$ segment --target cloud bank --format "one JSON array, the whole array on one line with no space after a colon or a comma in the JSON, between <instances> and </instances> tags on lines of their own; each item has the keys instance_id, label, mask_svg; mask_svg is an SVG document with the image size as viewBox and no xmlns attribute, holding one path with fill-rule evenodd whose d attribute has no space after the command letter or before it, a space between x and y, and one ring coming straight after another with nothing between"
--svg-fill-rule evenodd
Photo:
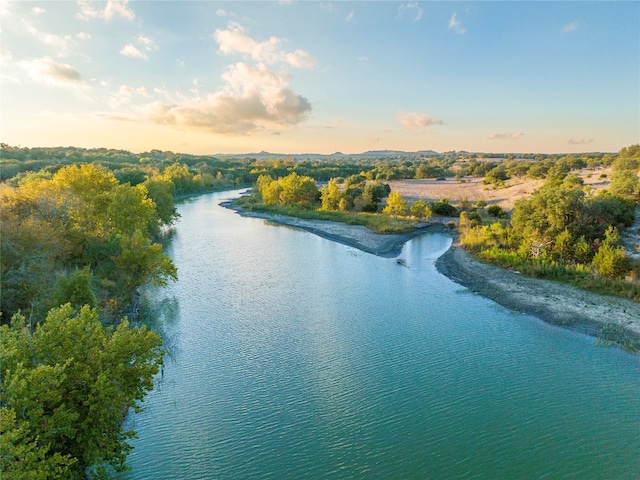
<instances>
[{"instance_id":1,"label":"cloud bank","mask_svg":"<svg viewBox=\"0 0 640 480\"><path fill-rule=\"evenodd\" d=\"M18 64L34 82L46 85L75 88L84 86L80 73L68 64L58 63L49 57L37 58L39 59L24 60L18 63Z\"/></svg>"},{"instance_id":2,"label":"cloud bank","mask_svg":"<svg viewBox=\"0 0 640 480\"><path fill-rule=\"evenodd\" d=\"M146 106L144 112L154 123L206 129L212 133L234 135L245 135L259 131L270 130L274 131L295 125L303 121L311 110L311 104L306 98L289 89L290 78L289 74L272 72L264 65L251 66L243 62L239 62L228 67L222 76L226 84L216 93L190 98L179 98L175 104L155 102Z\"/></svg>"}]
</instances>

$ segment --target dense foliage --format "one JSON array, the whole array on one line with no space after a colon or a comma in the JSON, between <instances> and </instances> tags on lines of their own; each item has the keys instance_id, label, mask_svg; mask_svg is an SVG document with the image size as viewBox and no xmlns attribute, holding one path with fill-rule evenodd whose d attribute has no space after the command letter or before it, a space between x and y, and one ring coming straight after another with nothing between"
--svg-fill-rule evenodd
<instances>
[{"instance_id":1,"label":"dense foliage","mask_svg":"<svg viewBox=\"0 0 640 480\"><path fill-rule=\"evenodd\" d=\"M0 436L0 466L3 479L83 479L89 470L93 478L106 478L109 467L119 471L125 468L126 455L132 449L127 441L135 436L134 431L122 431L121 424L127 409L139 410L139 403L150 388L162 359L159 337L145 328L130 328L126 321L119 324L117 328L104 329L95 311L86 306L76 313L70 303L50 311L45 321L40 323L16 314L10 325L0 326Z\"/></svg>"},{"instance_id":2,"label":"dense foliage","mask_svg":"<svg viewBox=\"0 0 640 480\"><path fill-rule=\"evenodd\" d=\"M63 167L49 178L25 178L15 188L7 187L0 191L0 199L2 238L2 291L1 308L5 320L21 310L44 316L49 309L69 301L78 306L85 304L100 305L105 314L116 314L130 304L137 288L145 284L164 285L168 279L175 278L177 273L170 259L163 255L161 245L152 242L151 237L175 217L171 199L161 199L162 193L157 187L154 194L167 204L161 217L144 183L133 186L119 183L111 172L90 164L83 165ZM81 289L86 293L76 298Z\"/></svg>"},{"instance_id":3,"label":"dense foliage","mask_svg":"<svg viewBox=\"0 0 640 480\"><path fill-rule=\"evenodd\" d=\"M638 184L640 167L640 148L634 146L623 150L618 158L613 161L613 177L610 188L596 195L583 188L581 179L570 173L559 173L550 177L545 185L529 198L517 201L509 222L498 208L491 211L492 215L504 220L483 222L479 217L472 218L465 212L460 218L462 243L476 255L504 266L535 275L569 281L583 287L603 292L628 296L640 302L640 269L628 256L622 243L621 232L633 225L636 211L640 204Z\"/></svg>"}]
</instances>

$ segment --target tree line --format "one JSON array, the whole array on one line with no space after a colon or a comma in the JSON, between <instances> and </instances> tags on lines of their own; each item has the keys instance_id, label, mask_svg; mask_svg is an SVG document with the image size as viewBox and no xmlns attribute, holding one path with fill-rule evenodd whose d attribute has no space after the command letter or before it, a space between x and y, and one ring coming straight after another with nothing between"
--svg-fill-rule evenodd
<instances>
[{"instance_id":1,"label":"tree line","mask_svg":"<svg viewBox=\"0 0 640 480\"><path fill-rule=\"evenodd\" d=\"M135 301L137 289L145 284L162 285L177 277L177 270L154 238L177 218L173 202L174 182L163 176L153 177L135 185L121 182L106 168L91 164L63 166L54 173L33 172L0 189L0 225L2 233L1 280L0 373L0 458L1 477L9 479L107 478L109 470L123 470L134 432L120 429L127 409L138 410L145 393L150 390L164 354L160 337L143 326L132 328L123 315Z\"/></svg>"}]
</instances>

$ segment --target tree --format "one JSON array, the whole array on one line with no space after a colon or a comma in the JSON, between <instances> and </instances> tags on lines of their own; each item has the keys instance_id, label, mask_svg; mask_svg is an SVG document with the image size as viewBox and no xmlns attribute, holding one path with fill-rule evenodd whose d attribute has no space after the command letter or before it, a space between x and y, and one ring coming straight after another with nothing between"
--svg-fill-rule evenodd
<instances>
[{"instance_id":1,"label":"tree","mask_svg":"<svg viewBox=\"0 0 640 480\"><path fill-rule=\"evenodd\" d=\"M333 211L340 210L340 202L344 197L344 193L339 187L336 179L332 178L321 190L321 209L324 210Z\"/></svg>"},{"instance_id":2,"label":"tree","mask_svg":"<svg viewBox=\"0 0 640 480\"><path fill-rule=\"evenodd\" d=\"M625 252L624 248L615 246L605 242L598 250L593 259L592 264L597 274L608 278L617 279L622 277L630 270L630 261Z\"/></svg>"},{"instance_id":3,"label":"tree","mask_svg":"<svg viewBox=\"0 0 640 480\"><path fill-rule=\"evenodd\" d=\"M429 218L432 214L431 210L428 205L426 201L420 199L413 204L410 209L411 215L415 217L422 218Z\"/></svg>"},{"instance_id":4,"label":"tree","mask_svg":"<svg viewBox=\"0 0 640 480\"><path fill-rule=\"evenodd\" d=\"M554 247L554 251L559 257L560 261L565 261L572 257L574 241L569 231L566 229L555 238Z\"/></svg>"},{"instance_id":5,"label":"tree","mask_svg":"<svg viewBox=\"0 0 640 480\"><path fill-rule=\"evenodd\" d=\"M14 189L6 188L0 192L2 256L0 260L2 267L2 310L7 319L19 310L32 311L43 317L51 306L52 295L63 294L59 300L64 301L65 293L55 286L60 273L70 275L76 269L90 267L97 280L99 303L104 304L108 294L119 296L112 301L121 306L132 294L124 288L134 289L146 282L162 281L175 276L175 271L169 258L161 254L161 245L151 246L150 234L157 233L159 225L174 218L173 199L165 197L173 184L167 181L154 182L156 192L163 191L163 221L158 215L154 201L148 197L146 185L119 184L111 172L92 164L63 167L50 178L35 178ZM133 258L130 253L132 245L146 245L133 251L141 258ZM121 255L129 255L130 260L122 259Z\"/></svg>"},{"instance_id":6,"label":"tree","mask_svg":"<svg viewBox=\"0 0 640 480\"><path fill-rule=\"evenodd\" d=\"M176 211L174 203L175 186L172 181L163 180L159 177L147 180L144 184L147 190L149 199L152 199L155 205L159 226L165 225L170 226L176 221L179 215Z\"/></svg>"},{"instance_id":7,"label":"tree","mask_svg":"<svg viewBox=\"0 0 640 480\"><path fill-rule=\"evenodd\" d=\"M406 215L409 209L407 203L399 192L391 192L387 199L387 203L386 207L382 211L382 212L389 215L393 215L402 216Z\"/></svg>"},{"instance_id":8,"label":"tree","mask_svg":"<svg viewBox=\"0 0 640 480\"><path fill-rule=\"evenodd\" d=\"M497 218L507 218L507 213L500 205L496 204L491 204L487 209L487 213L491 216Z\"/></svg>"},{"instance_id":9,"label":"tree","mask_svg":"<svg viewBox=\"0 0 640 480\"><path fill-rule=\"evenodd\" d=\"M75 315L71 304L50 310L44 323L34 325L21 315L14 315L10 325L0 326L0 382L0 419L2 423L2 436L0 460L3 473L14 472L9 478L59 478L82 479L90 466L98 478L106 478L107 466L123 472L127 455L131 448L128 441L136 436L134 431L123 431L121 427L124 414L129 407L138 412L145 393L153 387L153 378L162 362L163 353L159 336L145 328L130 328L126 319L114 329L103 329L95 310L85 306Z\"/></svg>"},{"instance_id":10,"label":"tree","mask_svg":"<svg viewBox=\"0 0 640 480\"><path fill-rule=\"evenodd\" d=\"M86 305L94 309L97 305L97 299L92 287L93 277L91 270L87 267L83 269L74 271L69 274L63 273L59 275L56 283L53 300L55 307L68 303L75 307L79 308Z\"/></svg>"}]
</instances>

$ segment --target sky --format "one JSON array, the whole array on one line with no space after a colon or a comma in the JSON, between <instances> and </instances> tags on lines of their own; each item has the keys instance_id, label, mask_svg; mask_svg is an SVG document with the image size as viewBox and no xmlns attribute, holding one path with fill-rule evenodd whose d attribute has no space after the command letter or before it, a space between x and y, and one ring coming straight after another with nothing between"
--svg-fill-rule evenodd
<instances>
[{"instance_id":1,"label":"sky","mask_svg":"<svg viewBox=\"0 0 640 480\"><path fill-rule=\"evenodd\" d=\"M501 2L497 1L456 2L232 1L0 1L0 141L16 146L45 146L108 147L139 152L156 149L195 154L268 152L287 153L357 153L372 150L506 152L548 153L613 152L640 141L640 1Z\"/></svg>"}]
</instances>

